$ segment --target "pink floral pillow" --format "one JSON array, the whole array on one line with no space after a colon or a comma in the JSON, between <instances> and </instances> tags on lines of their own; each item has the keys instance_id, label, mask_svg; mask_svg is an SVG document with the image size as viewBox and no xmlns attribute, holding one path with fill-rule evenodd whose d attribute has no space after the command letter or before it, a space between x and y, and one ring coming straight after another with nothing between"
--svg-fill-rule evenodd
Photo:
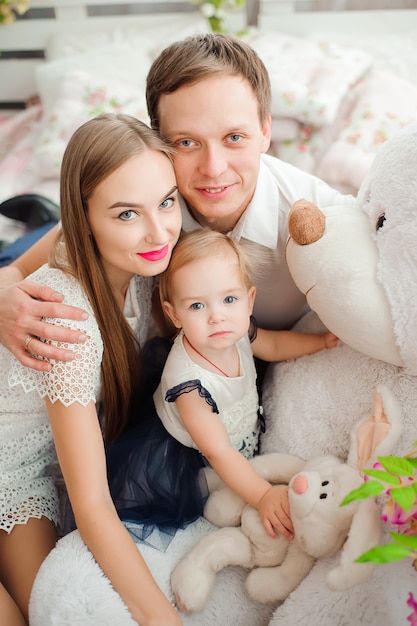
<instances>
[{"instance_id":1,"label":"pink floral pillow","mask_svg":"<svg viewBox=\"0 0 417 626\"><path fill-rule=\"evenodd\" d=\"M62 80L58 96L54 105L41 123L39 137L32 156L31 168L40 178L59 178L61 164L64 151L69 139L76 129L88 120L100 114L109 112L129 114L149 124L146 106L145 91L131 84L110 80L97 78L82 71L75 70L68 73Z\"/></svg>"}]
</instances>

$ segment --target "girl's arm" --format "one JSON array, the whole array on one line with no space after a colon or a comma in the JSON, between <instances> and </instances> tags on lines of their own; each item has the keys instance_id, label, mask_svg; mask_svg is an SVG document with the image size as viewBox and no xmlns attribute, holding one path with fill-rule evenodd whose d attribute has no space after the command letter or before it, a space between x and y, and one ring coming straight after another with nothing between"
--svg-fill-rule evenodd
<instances>
[{"instance_id":1,"label":"girl's arm","mask_svg":"<svg viewBox=\"0 0 417 626\"><path fill-rule=\"evenodd\" d=\"M180 617L156 583L137 547L118 517L110 495L107 480L105 453L103 441L95 406L93 401L83 408L78 402L66 407L58 401L52 403L47 399L47 406L59 461L80 534L97 562L127 606L133 618L142 626L179 626L183 623Z\"/></svg>"},{"instance_id":2,"label":"girl's arm","mask_svg":"<svg viewBox=\"0 0 417 626\"><path fill-rule=\"evenodd\" d=\"M291 540L293 529L289 513L289 506L286 486L278 486L274 487L258 474L246 458L232 446L227 431L219 418L199 395L197 390L180 395L175 402L184 425L194 442L216 472L228 486L248 503L259 510L266 530L273 538L277 536L274 528Z\"/></svg>"},{"instance_id":3,"label":"girl's arm","mask_svg":"<svg viewBox=\"0 0 417 626\"><path fill-rule=\"evenodd\" d=\"M251 345L253 353L255 356L265 361L283 361L309 355L327 348L337 347L338 339L333 333L329 332L322 334L315 334L292 331L272 331L261 329L257 329L257 334L256 338Z\"/></svg>"}]
</instances>

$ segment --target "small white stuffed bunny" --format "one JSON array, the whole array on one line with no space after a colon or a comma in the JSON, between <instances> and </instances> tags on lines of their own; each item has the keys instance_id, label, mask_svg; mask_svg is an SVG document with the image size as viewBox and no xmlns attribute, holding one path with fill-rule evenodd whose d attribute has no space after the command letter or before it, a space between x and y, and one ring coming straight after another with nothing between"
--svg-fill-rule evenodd
<instances>
[{"instance_id":1,"label":"small white stuffed bunny","mask_svg":"<svg viewBox=\"0 0 417 626\"><path fill-rule=\"evenodd\" d=\"M290 542L281 535L273 540L265 531L257 510L246 504L227 487L223 486L212 493L206 505L205 515L214 525L227 526L212 532L201 540L180 562L171 575L171 585L179 607L185 611L196 612L203 610L213 587L216 573L230 565L238 565L252 570L245 581L250 597L261 602L277 602L286 598L308 573L318 557L335 554L345 542L340 564L327 575L327 583L330 589L343 590L361 582L370 576L374 565L353 563L354 559L378 542L381 530L380 512L374 499L353 502L340 508L340 503L350 491L359 487L363 480L360 470L372 466L378 456L391 454L401 434L400 406L387 387L380 386L375 393L373 414L362 419L353 430L349 456L346 464L334 456L325 456L305 462L290 455L274 453L259 456L252 461L261 475L274 483L289 482L289 502L295 534L294 540Z\"/></svg>"}]
</instances>

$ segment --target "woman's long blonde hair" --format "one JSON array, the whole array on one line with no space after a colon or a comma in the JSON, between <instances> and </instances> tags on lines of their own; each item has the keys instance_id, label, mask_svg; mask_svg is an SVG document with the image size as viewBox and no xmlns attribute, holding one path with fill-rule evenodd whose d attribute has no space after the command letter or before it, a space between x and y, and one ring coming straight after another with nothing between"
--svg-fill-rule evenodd
<instances>
[{"instance_id":1,"label":"woman's long blonde hair","mask_svg":"<svg viewBox=\"0 0 417 626\"><path fill-rule=\"evenodd\" d=\"M107 441L114 439L125 427L133 400L138 394L142 377L142 366L139 346L113 294L101 261L101 257L89 228L87 203L98 184L130 158L147 150L160 150L171 158L172 150L148 126L134 118L126 115L103 114L85 123L74 133L67 146L62 163L60 185L60 199L62 228L50 259L50 264L71 274L79 281L91 304L100 330L104 346L101 368L102 400L104 411L104 434ZM65 257L62 256L62 241L65 246Z\"/></svg>"}]
</instances>

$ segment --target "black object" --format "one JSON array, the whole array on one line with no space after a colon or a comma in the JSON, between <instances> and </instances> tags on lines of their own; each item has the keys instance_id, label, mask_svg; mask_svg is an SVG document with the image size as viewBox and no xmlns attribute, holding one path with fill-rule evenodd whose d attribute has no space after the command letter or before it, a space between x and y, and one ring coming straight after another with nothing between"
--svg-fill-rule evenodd
<instances>
[{"instance_id":1,"label":"black object","mask_svg":"<svg viewBox=\"0 0 417 626\"><path fill-rule=\"evenodd\" d=\"M57 223L60 219L60 209L58 205L47 197L37 194L22 194L8 199L0 203L0 213L6 217L26 223L29 230L33 230L48 223Z\"/></svg>"}]
</instances>

